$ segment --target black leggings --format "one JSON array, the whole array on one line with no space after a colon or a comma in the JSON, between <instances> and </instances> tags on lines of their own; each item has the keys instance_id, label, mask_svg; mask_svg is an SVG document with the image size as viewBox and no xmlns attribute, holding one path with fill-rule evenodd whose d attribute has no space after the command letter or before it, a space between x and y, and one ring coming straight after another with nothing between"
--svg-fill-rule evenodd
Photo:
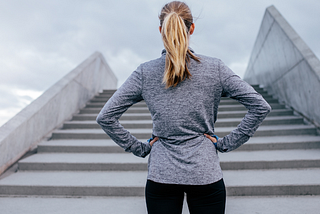
<instances>
[{"instance_id":1,"label":"black leggings","mask_svg":"<svg viewBox=\"0 0 320 214\"><path fill-rule=\"evenodd\" d=\"M225 209L226 193L224 183L222 179L214 183L206 185L188 185L168 184L158 183L147 179L146 190L146 202L147 206L148 214L181 214L183 205L184 193L186 193L187 197L187 202L190 214L224 214Z\"/></svg>"}]
</instances>

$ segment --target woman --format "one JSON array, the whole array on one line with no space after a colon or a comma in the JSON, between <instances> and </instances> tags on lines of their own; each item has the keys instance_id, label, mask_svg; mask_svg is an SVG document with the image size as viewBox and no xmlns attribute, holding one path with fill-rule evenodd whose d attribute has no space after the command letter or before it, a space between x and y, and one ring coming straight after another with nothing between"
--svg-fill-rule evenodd
<instances>
[{"instance_id":1,"label":"woman","mask_svg":"<svg viewBox=\"0 0 320 214\"><path fill-rule=\"evenodd\" d=\"M214 58L197 54L189 47L189 36L193 34L195 27L190 9L185 3L174 1L163 6L160 16L160 30L165 48L160 58L141 64L107 102L97 117L97 121L105 132L120 146L126 151L145 158L150 152L148 167L148 175L146 187L146 200L148 213L181 213L184 195L185 192L190 213L224 213L226 193L217 151L224 152L232 151L247 141L252 136L271 109L267 102L249 85L232 72L221 60ZM149 142L140 142L119 124L119 118L129 107L141 100L145 101L151 113L153 124L153 139ZM214 124L217 118L218 105L222 97L230 97L237 100L247 108L248 112L236 129L222 139L214 135Z\"/></svg>"}]
</instances>

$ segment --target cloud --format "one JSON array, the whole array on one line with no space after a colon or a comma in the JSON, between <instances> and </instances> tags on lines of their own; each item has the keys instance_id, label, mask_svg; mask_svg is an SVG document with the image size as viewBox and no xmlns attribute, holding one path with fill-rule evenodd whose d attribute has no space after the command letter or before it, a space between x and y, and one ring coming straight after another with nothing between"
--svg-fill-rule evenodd
<instances>
[{"instance_id":1,"label":"cloud","mask_svg":"<svg viewBox=\"0 0 320 214\"><path fill-rule=\"evenodd\" d=\"M138 65L146 61L147 61L147 59L140 56L136 54L136 53L129 49L122 49L122 50L116 53L117 54L110 52L106 52L105 56L108 60L107 62L114 72L118 79L118 86L121 86L125 80L128 75L129 74L130 74L136 69ZM159 51L159 55L161 54Z\"/></svg>"},{"instance_id":2,"label":"cloud","mask_svg":"<svg viewBox=\"0 0 320 214\"><path fill-rule=\"evenodd\" d=\"M5 86L1 85L0 88L0 92L1 96L0 103L1 108L0 109L0 126L1 126L10 119L13 115L17 114L20 110L29 104L35 99L41 95L43 91L27 90L22 90L9 88L9 89Z\"/></svg>"},{"instance_id":3,"label":"cloud","mask_svg":"<svg viewBox=\"0 0 320 214\"><path fill-rule=\"evenodd\" d=\"M85 0L70 1L56 0L35 0L25 1L12 0L8 1L0 1L0 84L1 88L0 115L0 121L4 121L11 117L36 97L29 94L43 92L74 68L95 51L101 51L118 78L120 86L130 74L140 63L159 57L163 46L158 29L159 22L158 17L161 7L168 1L160 0L141 0L137 1L125 0L118 1L104 0L89 1ZM293 27L317 55L320 56L320 44L318 40L320 33L318 18L320 7L320 1L316 0L305 1L301 0L284 0L280 1L264 0L259 1L253 0L238 1L234 0L217 1L205 0L200 1L188 0L187 2L195 16L196 30L189 43L197 53L213 56L221 59L239 75L243 76L266 6L275 5ZM30 91L22 96L16 91ZM8 110L11 105L12 111Z\"/></svg>"}]
</instances>

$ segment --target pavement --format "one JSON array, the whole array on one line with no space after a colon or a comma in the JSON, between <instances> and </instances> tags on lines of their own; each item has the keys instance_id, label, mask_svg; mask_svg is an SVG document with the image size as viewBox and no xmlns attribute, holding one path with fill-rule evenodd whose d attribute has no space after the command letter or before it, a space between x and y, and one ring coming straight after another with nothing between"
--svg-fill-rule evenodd
<instances>
[{"instance_id":1,"label":"pavement","mask_svg":"<svg viewBox=\"0 0 320 214\"><path fill-rule=\"evenodd\" d=\"M37 197L0 197L0 214L70 214L74 213L81 214L103 214L129 214L146 214L145 198L141 197L90 197L68 198ZM226 214L320 214L320 196L274 196L272 197L227 197L226 210ZM184 203L183 214L189 214L186 203Z\"/></svg>"}]
</instances>

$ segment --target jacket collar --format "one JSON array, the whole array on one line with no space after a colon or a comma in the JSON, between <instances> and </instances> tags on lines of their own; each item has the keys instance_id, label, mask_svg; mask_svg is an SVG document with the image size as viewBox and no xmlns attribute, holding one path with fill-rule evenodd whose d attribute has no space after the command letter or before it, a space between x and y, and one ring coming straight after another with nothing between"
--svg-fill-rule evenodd
<instances>
[{"instance_id":1,"label":"jacket collar","mask_svg":"<svg viewBox=\"0 0 320 214\"><path fill-rule=\"evenodd\" d=\"M161 54L164 55L166 54L166 49L163 49ZM193 53L194 53L194 50L190 47L188 47L189 50Z\"/></svg>"}]
</instances>

